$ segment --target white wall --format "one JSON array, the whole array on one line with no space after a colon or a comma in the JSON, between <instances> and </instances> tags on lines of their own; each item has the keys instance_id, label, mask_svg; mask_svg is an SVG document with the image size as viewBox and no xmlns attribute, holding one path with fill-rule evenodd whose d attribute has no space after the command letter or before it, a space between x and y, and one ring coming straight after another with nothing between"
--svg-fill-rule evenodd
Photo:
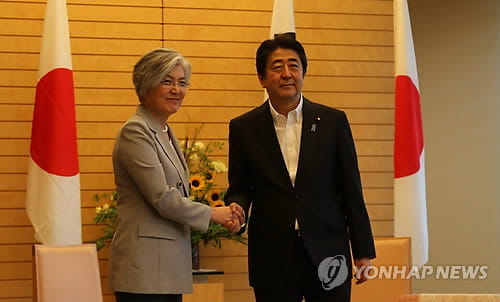
<instances>
[{"instance_id":1,"label":"white wall","mask_svg":"<svg viewBox=\"0 0 500 302\"><path fill-rule=\"evenodd\" d=\"M430 242L430 265L489 265L488 278L484 280L437 280L430 278L414 281L414 289L416 293L456 292L473 293L500 292L500 101L499 64L500 50L498 46L500 31L499 0L409 0L419 74L425 139L427 184Z\"/></svg>"}]
</instances>

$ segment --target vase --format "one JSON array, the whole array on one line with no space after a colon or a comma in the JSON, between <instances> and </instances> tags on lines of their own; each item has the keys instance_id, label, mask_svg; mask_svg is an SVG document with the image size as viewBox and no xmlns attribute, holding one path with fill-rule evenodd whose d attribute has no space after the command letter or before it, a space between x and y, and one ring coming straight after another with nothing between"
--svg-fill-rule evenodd
<instances>
[{"instance_id":1,"label":"vase","mask_svg":"<svg viewBox=\"0 0 500 302\"><path fill-rule=\"evenodd\" d=\"M199 242L193 243L192 241L191 245L192 257L192 269L194 270L198 270L200 269L200 265L199 248Z\"/></svg>"}]
</instances>

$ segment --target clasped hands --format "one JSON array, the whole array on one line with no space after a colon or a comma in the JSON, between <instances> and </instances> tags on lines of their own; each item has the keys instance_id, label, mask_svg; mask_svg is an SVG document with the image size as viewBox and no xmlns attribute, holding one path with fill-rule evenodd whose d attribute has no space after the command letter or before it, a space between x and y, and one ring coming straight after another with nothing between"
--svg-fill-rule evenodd
<instances>
[{"instance_id":1,"label":"clasped hands","mask_svg":"<svg viewBox=\"0 0 500 302\"><path fill-rule=\"evenodd\" d=\"M229 206L212 208L211 220L216 223L220 224L227 228L231 232L235 233L239 232L241 228L245 222L245 214L243 208L239 204L235 203L231 203Z\"/></svg>"}]
</instances>

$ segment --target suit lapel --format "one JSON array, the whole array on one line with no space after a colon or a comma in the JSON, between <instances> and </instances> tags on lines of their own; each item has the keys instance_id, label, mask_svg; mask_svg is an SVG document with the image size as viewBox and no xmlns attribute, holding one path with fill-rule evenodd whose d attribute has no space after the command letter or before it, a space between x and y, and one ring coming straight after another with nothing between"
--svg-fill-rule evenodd
<instances>
[{"instance_id":1,"label":"suit lapel","mask_svg":"<svg viewBox=\"0 0 500 302\"><path fill-rule=\"evenodd\" d=\"M141 117L145 119L151 130L155 133L155 137L156 141L162 148L162 149L175 168L178 174L182 180L186 196L190 195L189 194L189 189L188 185L189 183L187 167L183 158L175 137L171 131L169 126L169 132L171 133L172 145L170 143L168 139L168 134L163 132L163 126L151 116L147 110L140 104L137 111Z\"/></svg>"},{"instance_id":2,"label":"suit lapel","mask_svg":"<svg viewBox=\"0 0 500 302\"><path fill-rule=\"evenodd\" d=\"M314 108L314 104L305 98L303 98L301 139L300 148L295 184L295 188L300 184L302 176L306 167L306 163L310 161L315 147L317 145L316 141L319 134L319 125L320 117L318 111ZM270 146L269 153L271 160L275 165L275 169L281 177L285 178L290 187L293 187L281 150L275 129L274 124L270 110L268 101L259 107L260 111L256 123L257 137L263 140L261 145L266 146Z\"/></svg>"},{"instance_id":3,"label":"suit lapel","mask_svg":"<svg viewBox=\"0 0 500 302\"><path fill-rule=\"evenodd\" d=\"M306 163L310 162L313 152L313 148L317 148L317 143L315 142L319 133L319 125L320 117L318 112L314 108L313 104L308 100L304 97L302 111L303 117L302 124L300 149L298 162L297 169L295 185L296 187L300 184L304 171L306 168Z\"/></svg>"},{"instance_id":4,"label":"suit lapel","mask_svg":"<svg viewBox=\"0 0 500 302\"><path fill-rule=\"evenodd\" d=\"M258 116L258 120L256 122L256 136L260 142L261 141L260 145L264 147L269 146L268 154L275 168L276 169L270 169L270 171L278 171L279 176L286 179L287 184L291 187L293 187L290 178L281 150L269 106L269 100L259 107L260 112Z\"/></svg>"},{"instance_id":5,"label":"suit lapel","mask_svg":"<svg viewBox=\"0 0 500 302\"><path fill-rule=\"evenodd\" d=\"M184 173L180 173L182 177L184 188L188 193L189 191L189 178L188 180L189 174L188 167L181 149L179 145L176 137L171 129L169 125L167 125L169 130L168 131L172 141L172 145L174 148L174 152L178 155L174 158L177 158L179 166L175 166L179 172L181 171Z\"/></svg>"},{"instance_id":6,"label":"suit lapel","mask_svg":"<svg viewBox=\"0 0 500 302\"><path fill-rule=\"evenodd\" d=\"M174 166L177 171L178 175L181 177L184 189L187 196L189 191L188 185L189 181L187 178L187 174L181 161L181 157L177 154L182 152L176 150L175 146L173 146L176 137L171 137L172 141L172 145L168 140L168 134L162 132L158 133L157 131L156 136L157 142L159 143L167 156ZM170 128L169 131L170 133Z\"/></svg>"}]
</instances>

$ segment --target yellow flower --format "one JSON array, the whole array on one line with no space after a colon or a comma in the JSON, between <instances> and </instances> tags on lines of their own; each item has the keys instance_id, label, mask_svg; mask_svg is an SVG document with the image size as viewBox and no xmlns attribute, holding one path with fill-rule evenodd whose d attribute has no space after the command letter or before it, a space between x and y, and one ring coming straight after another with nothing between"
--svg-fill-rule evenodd
<instances>
[{"instance_id":1,"label":"yellow flower","mask_svg":"<svg viewBox=\"0 0 500 302\"><path fill-rule=\"evenodd\" d=\"M211 208L212 207L221 207L225 206L225 205L224 201L220 200L217 201L213 202L210 203Z\"/></svg>"},{"instance_id":2,"label":"yellow flower","mask_svg":"<svg viewBox=\"0 0 500 302\"><path fill-rule=\"evenodd\" d=\"M221 201L221 191L216 189L211 189L207 194L207 198L210 204L215 203L213 202Z\"/></svg>"},{"instance_id":3,"label":"yellow flower","mask_svg":"<svg viewBox=\"0 0 500 302\"><path fill-rule=\"evenodd\" d=\"M99 206L97 207L96 208L96 214L100 214L100 213L102 210L103 209Z\"/></svg>"},{"instance_id":4,"label":"yellow flower","mask_svg":"<svg viewBox=\"0 0 500 302\"><path fill-rule=\"evenodd\" d=\"M214 207L225 206L225 204L223 200L221 198L221 191L216 189L211 189L207 194L207 198L211 207Z\"/></svg>"},{"instance_id":5,"label":"yellow flower","mask_svg":"<svg viewBox=\"0 0 500 302\"><path fill-rule=\"evenodd\" d=\"M200 175L192 175L190 179L191 189L196 190L203 188L205 186L205 182L204 181Z\"/></svg>"},{"instance_id":6,"label":"yellow flower","mask_svg":"<svg viewBox=\"0 0 500 302\"><path fill-rule=\"evenodd\" d=\"M212 183L214 181L216 173L214 172L207 172L205 175L205 181L209 183Z\"/></svg>"},{"instance_id":7,"label":"yellow flower","mask_svg":"<svg viewBox=\"0 0 500 302\"><path fill-rule=\"evenodd\" d=\"M109 204L105 203L102 207L104 211L105 210L109 209L110 205L109 207Z\"/></svg>"}]
</instances>

